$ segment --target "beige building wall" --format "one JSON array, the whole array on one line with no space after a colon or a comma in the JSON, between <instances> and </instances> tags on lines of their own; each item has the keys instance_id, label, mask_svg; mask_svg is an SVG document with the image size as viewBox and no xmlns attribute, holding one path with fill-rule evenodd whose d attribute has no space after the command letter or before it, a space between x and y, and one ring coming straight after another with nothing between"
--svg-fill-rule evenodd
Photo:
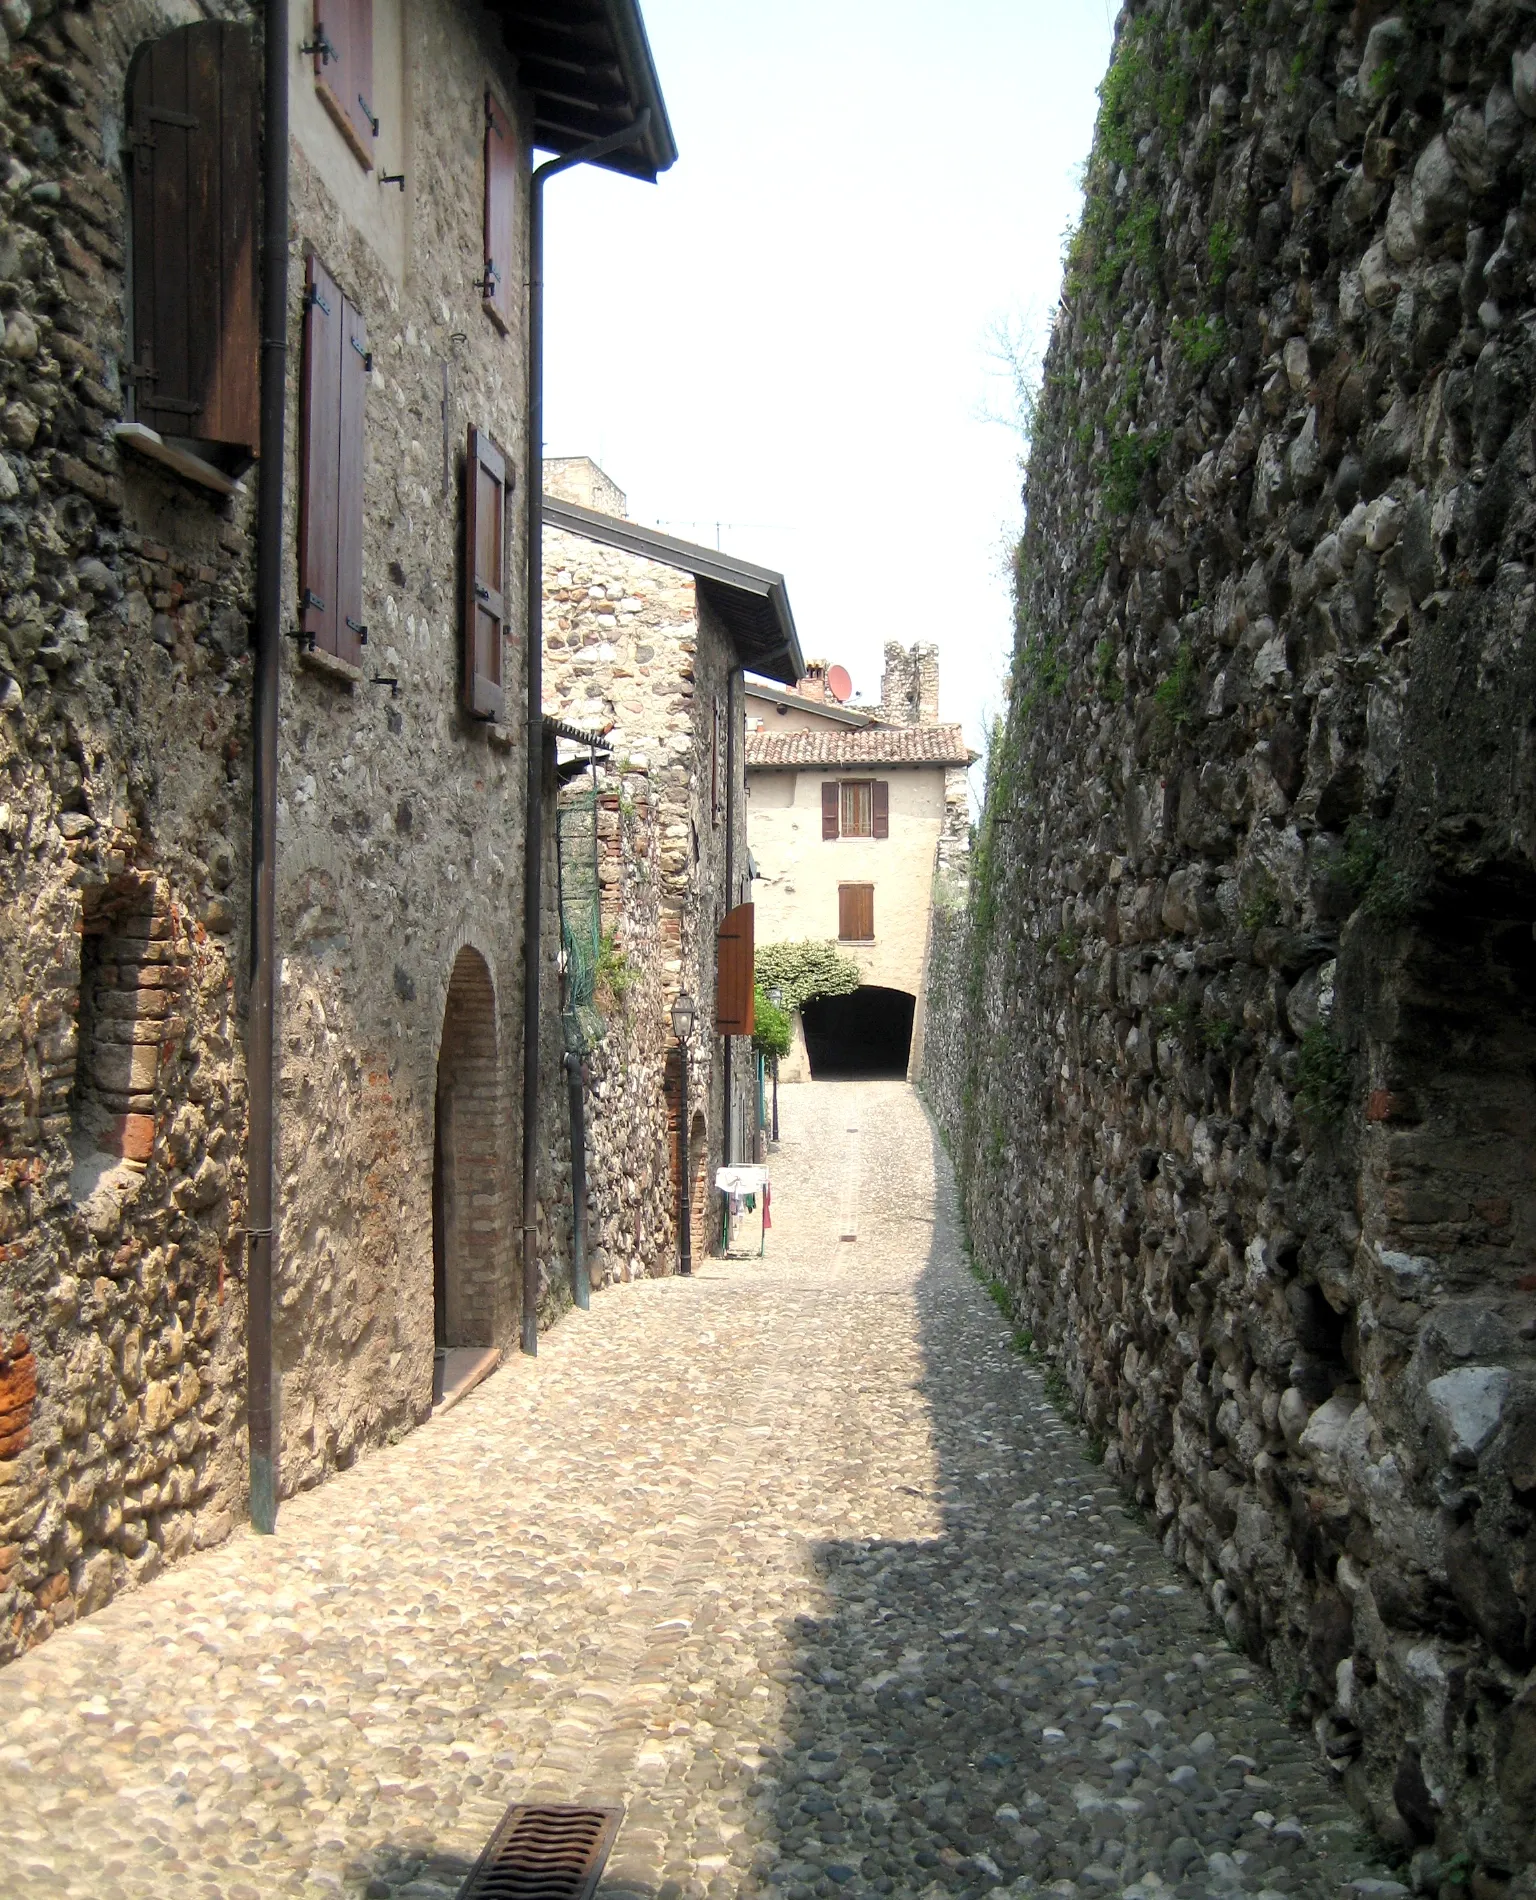
<instances>
[{"instance_id":1,"label":"beige building wall","mask_svg":"<svg viewBox=\"0 0 1536 1900\"><path fill-rule=\"evenodd\" d=\"M770 735L792 731L841 732L867 729L874 721L865 716L856 723L830 716L812 703L803 706L785 707L769 700L756 697L748 686L746 694L746 716L749 729L759 729Z\"/></svg>"},{"instance_id":2,"label":"beige building wall","mask_svg":"<svg viewBox=\"0 0 1536 1900\"><path fill-rule=\"evenodd\" d=\"M881 766L843 770L753 768L747 782L749 843L760 874L753 887L758 943L838 939L840 884L872 884L875 940L839 946L858 963L865 984L904 991L917 999L909 1074L920 1074L924 989L936 855L946 812L944 767ZM883 778L890 786L890 837L822 839L821 786L847 778Z\"/></svg>"}]
</instances>

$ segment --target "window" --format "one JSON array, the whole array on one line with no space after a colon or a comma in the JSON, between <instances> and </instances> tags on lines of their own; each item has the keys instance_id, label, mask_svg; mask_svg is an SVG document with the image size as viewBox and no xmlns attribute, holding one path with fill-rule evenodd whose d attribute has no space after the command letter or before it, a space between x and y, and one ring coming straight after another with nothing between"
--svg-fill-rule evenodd
<instances>
[{"instance_id":1,"label":"window","mask_svg":"<svg viewBox=\"0 0 1536 1900\"><path fill-rule=\"evenodd\" d=\"M363 430L367 374L371 367L362 312L344 295L319 259L311 254L307 262L303 339L304 353L300 442L301 492L299 551L300 624L311 648L356 667L368 635L363 618L362 569L363 507Z\"/></svg>"},{"instance_id":2,"label":"window","mask_svg":"<svg viewBox=\"0 0 1536 1900\"><path fill-rule=\"evenodd\" d=\"M488 89L486 93L484 243L484 267L481 281L483 308L504 333L511 327L513 313L513 279L515 200L517 149L507 116Z\"/></svg>"},{"instance_id":3,"label":"window","mask_svg":"<svg viewBox=\"0 0 1536 1900\"><path fill-rule=\"evenodd\" d=\"M470 426L464 492L466 511L463 700L466 711L474 718L496 720L503 710L502 654L505 624L506 498L514 482L503 453L486 432Z\"/></svg>"},{"instance_id":4,"label":"window","mask_svg":"<svg viewBox=\"0 0 1536 1900\"><path fill-rule=\"evenodd\" d=\"M834 840L840 836L884 839L889 837L889 781L848 780L839 782L827 781L822 785L822 835L824 840Z\"/></svg>"},{"instance_id":5,"label":"window","mask_svg":"<svg viewBox=\"0 0 1536 1900\"><path fill-rule=\"evenodd\" d=\"M199 21L140 48L131 64L127 89L131 238L130 343L130 420L196 450L227 473L238 474L249 464L259 441L256 202L260 75L253 37L246 27Z\"/></svg>"},{"instance_id":6,"label":"window","mask_svg":"<svg viewBox=\"0 0 1536 1900\"><path fill-rule=\"evenodd\" d=\"M370 105L373 92L372 51L373 0L315 0L314 35L306 50L313 51L317 84L322 101L361 164L371 169L379 125Z\"/></svg>"},{"instance_id":7,"label":"window","mask_svg":"<svg viewBox=\"0 0 1536 1900\"><path fill-rule=\"evenodd\" d=\"M873 886L869 884L847 884L839 886L839 940L853 942L868 942L874 940L873 909Z\"/></svg>"}]
</instances>

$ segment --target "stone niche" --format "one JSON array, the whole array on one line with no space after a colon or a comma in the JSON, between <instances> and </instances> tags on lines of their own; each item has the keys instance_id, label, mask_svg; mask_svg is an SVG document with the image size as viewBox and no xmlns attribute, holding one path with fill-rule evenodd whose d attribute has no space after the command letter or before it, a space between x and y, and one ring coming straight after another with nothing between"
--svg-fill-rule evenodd
<instances>
[{"instance_id":1,"label":"stone niche","mask_svg":"<svg viewBox=\"0 0 1536 1900\"><path fill-rule=\"evenodd\" d=\"M155 1094L161 1048L186 972L176 951L169 909L152 880L129 877L83 892L76 1065L71 1122L77 1179L101 1161L141 1164L149 1159L154 1139Z\"/></svg>"}]
</instances>

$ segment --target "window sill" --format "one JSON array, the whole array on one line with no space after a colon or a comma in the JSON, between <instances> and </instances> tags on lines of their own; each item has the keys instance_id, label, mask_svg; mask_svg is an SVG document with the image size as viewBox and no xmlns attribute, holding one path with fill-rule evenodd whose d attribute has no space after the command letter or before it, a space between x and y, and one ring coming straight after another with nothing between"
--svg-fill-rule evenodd
<instances>
[{"instance_id":1,"label":"window sill","mask_svg":"<svg viewBox=\"0 0 1536 1900\"><path fill-rule=\"evenodd\" d=\"M319 648L301 648L299 655L301 665L327 677L351 685L361 684L365 676L361 668Z\"/></svg>"},{"instance_id":2,"label":"window sill","mask_svg":"<svg viewBox=\"0 0 1536 1900\"><path fill-rule=\"evenodd\" d=\"M123 422L114 426L113 434L118 444L223 497L228 497L243 491L241 482L231 478L193 454L166 443L157 432L138 422Z\"/></svg>"}]
</instances>

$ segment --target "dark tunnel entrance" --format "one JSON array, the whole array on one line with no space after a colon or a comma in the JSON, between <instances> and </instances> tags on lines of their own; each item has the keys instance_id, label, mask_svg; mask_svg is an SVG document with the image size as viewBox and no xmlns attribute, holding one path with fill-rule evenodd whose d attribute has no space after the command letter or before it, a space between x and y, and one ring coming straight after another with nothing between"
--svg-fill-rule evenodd
<instances>
[{"instance_id":1,"label":"dark tunnel entrance","mask_svg":"<svg viewBox=\"0 0 1536 1900\"><path fill-rule=\"evenodd\" d=\"M803 1024L812 1076L816 1079L906 1078L916 999L908 993L881 987L863 986L849 994L817 998L803 1006Z\"/></svg>"}]
</instances>

